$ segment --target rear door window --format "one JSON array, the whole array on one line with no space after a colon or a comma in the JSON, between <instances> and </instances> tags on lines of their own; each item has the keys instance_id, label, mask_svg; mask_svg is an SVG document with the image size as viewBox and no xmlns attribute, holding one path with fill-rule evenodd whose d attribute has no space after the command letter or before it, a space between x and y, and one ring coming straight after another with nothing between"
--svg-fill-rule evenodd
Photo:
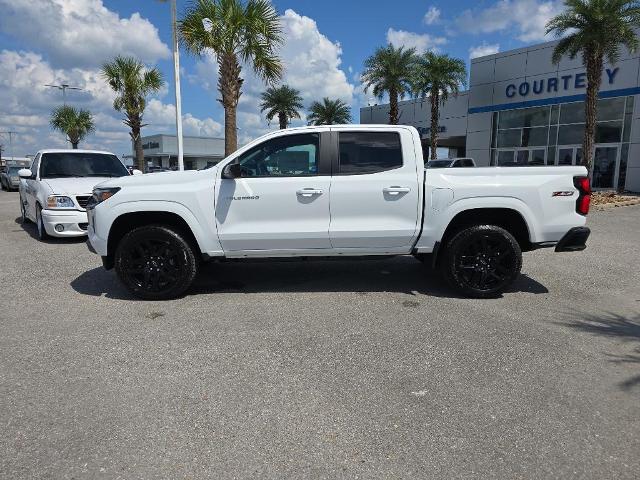
<instances>
[{"instance_id":1,"label":"rear door window","mask_svg":"<svg viewBox=\"0 0 640 480\"><path fill-rule=\"evenodd\" d=\"M394 132L354 132L339 132L339 175L355 175L370 174L400 168L403 164L401 144L399 134Z\"/></svg>"}]
</instances>

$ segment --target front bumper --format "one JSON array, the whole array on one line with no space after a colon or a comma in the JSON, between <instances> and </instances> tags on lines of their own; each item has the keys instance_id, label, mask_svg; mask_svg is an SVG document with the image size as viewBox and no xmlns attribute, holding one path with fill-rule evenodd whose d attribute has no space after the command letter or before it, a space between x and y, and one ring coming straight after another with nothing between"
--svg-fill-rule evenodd
<instances>
[{"instance_id":1,"label":"front bumper","mask_svg":"<svg viewBox=\"0 0 640 480\"><path fill-rule=\"evenodd\" d=\"M70 210L66 211L62 210L48 210L42 210L42 219L46 233L54 237L75 237L87 235L87 215L85 211ZM62 231L57 231L55 227L59 225L63 227Z\"/></svg>"},{"instance_id":2,"label":"front bumper","mask_svg":"<svg viewBox=\"0 0 640 480\"><path fill-rule=\"evenodd\" d=\"M556 245L555 250L557 252L566 252L581 251L586 248L586 242L590 234L590 229L586 227L574 227L569 230Z\"/></svg>"},{"instance_id":3,"label":"front bumper","mask_svg":"<svg viewBox=\"0 0 640 480\"><path fill-rule=\"evenodd\" d=\"M107 255L108 239L104 239L99 236L96 232L95 225L95 208L90 208L92 209L87 210L88 222L88 227L87 231L88 237L87 244L91 252L99 255L103 257Z\"/></svg>"}]
</instances>

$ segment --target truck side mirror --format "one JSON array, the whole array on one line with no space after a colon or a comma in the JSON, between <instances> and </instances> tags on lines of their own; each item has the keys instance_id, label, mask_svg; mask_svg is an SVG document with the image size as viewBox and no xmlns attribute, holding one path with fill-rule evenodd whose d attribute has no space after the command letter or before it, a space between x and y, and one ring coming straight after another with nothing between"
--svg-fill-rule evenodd
<instances>
[{"instance_id":1,"label":"truck side mirror","mask_svg":"<svg viewBox=\"0 0 640 480\"><path fill-rule=\"evenodd\" d=\"M241 169L241 165L237 162L233 162L224 167L222 174L222 178L227 179L231 179L240 178L242 175Z\"/></svg>"},{"instance_id":2,"label":"truck side mirror","mask_svg":"<svg viewBox=\"0 0 640 480\"><path fill-rule=\"evenodd\" d=\"M25 168L18 170L18 176L22 179L28 179L32 178L32 173L30 169Z\"/></svg>"}]
</instances>

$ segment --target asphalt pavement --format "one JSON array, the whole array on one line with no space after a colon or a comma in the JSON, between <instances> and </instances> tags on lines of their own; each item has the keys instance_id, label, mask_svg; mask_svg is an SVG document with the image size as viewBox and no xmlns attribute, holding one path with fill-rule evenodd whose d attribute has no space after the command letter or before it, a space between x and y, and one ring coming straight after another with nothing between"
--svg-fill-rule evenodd
<instances>
[{"instance_id":1,"label":"asphalt pavement","mask_svg":"<svg viewBox=\"0 0 640 480\"><path fill-rule=\"evenodd\" d=\"M592 236L585 252L560 254L545 249L525 254L523 274L513 289L497 300L462 299L413 258L362 260L228 263L207 265L186 297L168 303L133 300L81 240L36 241L34 225L20 225L17 193L0 192L0 479L42 478L216 478L364 478L638 479L640 468L640 206L591 213Z\"/></svg>"}]
</instances>

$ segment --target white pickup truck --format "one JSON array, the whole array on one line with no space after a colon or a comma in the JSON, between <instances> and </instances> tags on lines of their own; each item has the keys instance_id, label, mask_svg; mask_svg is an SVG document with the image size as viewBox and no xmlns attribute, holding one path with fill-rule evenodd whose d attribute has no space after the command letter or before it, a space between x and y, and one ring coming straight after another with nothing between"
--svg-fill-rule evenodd
<instances>
[{"instance_id":1,"label":"white pickup truck","mask_svg":"<svg viewBox=\"0 0 640 480\"><path fill-rule=\"evenodd\" d=\"M470 297L493 297L505 290L519 276L523 251L552 246L557 251L582 251L590 231L585 226L590 200L589 181L585 167L498 167L425 170L419 133L413 127L380 125L351 125L296 128L270 133L246 145L214 167L198 171L172 172L118 178L97 185L88 206L88 247L102 257L105 268L113 268L131 293L145 299L164 299L181 295L188 289L196 275L200 261L225 258L413 255L440 268L448 281Z\"/></svg>"}]
</instances>

